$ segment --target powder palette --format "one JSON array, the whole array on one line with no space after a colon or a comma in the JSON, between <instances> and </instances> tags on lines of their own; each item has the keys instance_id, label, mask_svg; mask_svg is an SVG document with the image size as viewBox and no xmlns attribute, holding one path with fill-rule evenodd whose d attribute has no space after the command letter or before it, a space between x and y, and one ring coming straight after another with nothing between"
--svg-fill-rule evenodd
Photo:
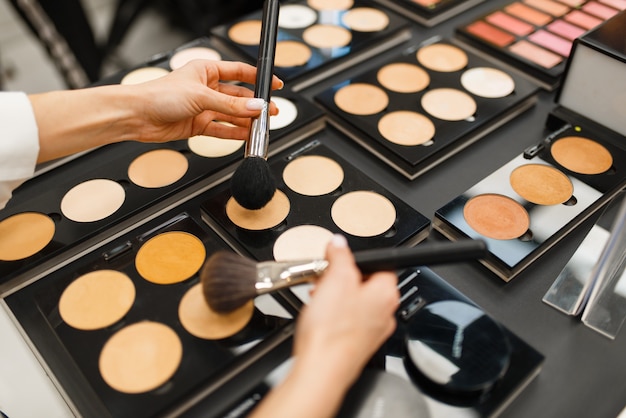
<instances>
[{"instance_id":1,"label":"powder palette","mask_svg":"<svg viewBox=\"0 0 626 418\"><path fill-rule=\"evenodd\" d=\"M368 1L360 0L302 0L281 3L274 68L274 72L289 85L294 91L298 91L340 71L374 56L379 53L410 38L409 22L405 18ZM245 16L228 24L212 28L212 34L234 53L240 55L242 59L254 64L257 60L261 21L261 10Z\"/></svg>"},{"instance_id":2,"label":"powder palette","mask_svg":"<svg viewBox=\"0 0 626 418\"><path fill-rule=\"evenodd\" d=\"M626 13L622 13L577 40L558 98L558 104L548 117L546 123L546 137L437 211L432 226L452 240L462 237L481 238L487 240L490 254L482 263L505 281L510 280L578 225L610 200L626 186L626 126L619 114L623 107L605 103L605 97L611 97L624 79L624 43ZM599 68L595 79L587 80L590 68Z\"/></svg>"},{"instance_id":3,"label":"powder palette","mask_svg":"<svg viewBox=\"0 0 626 418\"><path fill-rule=\"evenodd\" d=\"M416 46L411 47L390 58L380 65L342 81L315 96L316 100L328 110L331 123L407 178L414 179L445 159L469 145L535 104L538 88L527 80L505 70L499 65L485 59L451 42L436 37Z\"/></svg>"},{"instance_id":4,"label":"powder palette","mask_svg":"<svg viewBox=\"0 0 626 418\"><path fill-rule=\"evenodd\" d=\"M60 391L79 416L123 417L179 416L200 401L210 402L213 410L218 410L261 381L267 373L287 358L289 351L287 340L290 336L296 311L280 294L263 296L228 315L219 315L211 311L202 296L197 271L213 252L229 248L198 217L196 198L92 251L50 273L46 277L7 296L4 300L46 365ZM229 386L238 381L233 393L217 392ZM253 362L259 369L252 373L249 368Z\"/></svg>"},{"instance_id":5,"label":"powder palette","mask_svg":"<svg viewBox=\"0 0 626 418\"><path fill-rule=\"evenodd\" d=\"M626 0L520 0L505 6L457 28L456 32L459 38L522 71L541 84L546 90L552 90L558 86L561 81L574 40L626 8Z\"/></svg>"},{"instance_id":6,"label":"powder palette","mask_svg":"<svg viewBox=\"0 0 626 418\"><path fill-rule=\"evenodd\" d=\"M401 293L401 305L397 312L397 329L382 350L385 357L386 372L402 378L406 384L414 387L426 405L431 417L458 416L498 416L513 398L519 394L541 370L544 356L486 313L482 309L428 268L414 268L402 272L399 277L399 286ZM358 405L353 393L346 398ZM349 404L343 407L347 412ZM341 416L359 416L347 414Z\"/></svg>"},{"instance_id":7,"label":"powder palette","mask_svg":"<svg viewBox=\"0 0 626 418\"><path fill-rule=\"evenodd\" d=\"M257 211L250 211L242 208L232 199L228 183L219 185L206 194L207 199L202 205L203 219L210 225L232 246L245 255L258 260L285 260L312 257L323 257L325 248L333 233L340 233L347 237L350 247L355 250L417 244L428 234L429 220L329 149L324 143L340 140L341 134L329 128L308 138L306 142L295 145L268 160L278 187L275 197L265 207Z\"/></svg>"},{"instance_id":8,"label":"powder palette","mask_svg":"<svg viewBox=\"0 0 626 418\"><path fill-rule=\"evenodd\" d=\"M403 15L427 27L431 27L443 22L469 9L474 6L483 2L485 0L377 0L378 2Z\"/></svg>"},{"instance_id":9,"label":"powder palette","mask_svg":"<svg viewBox=\"0 0 626 418\"><path fill-rule=\"evenodd\" d=\"M5 283L32 268L42 264L70 249L79 250L79 245L86 245L101 233L111 234L138 220L134 219L144 210L155 211L172 200L184 189L187 196L194 188L218 180L234 169L234 165L243 158L244 141L223 140L202 135L187 139L160 144L129 142L107 145L68 161L26 183L16 190L12 199L0 213L0 291ZM273 99L281 110L280 115L270 117L270 153L324 127L323 112L311 102L286 88L274 94Z\"/></svg>"}]
</instances>

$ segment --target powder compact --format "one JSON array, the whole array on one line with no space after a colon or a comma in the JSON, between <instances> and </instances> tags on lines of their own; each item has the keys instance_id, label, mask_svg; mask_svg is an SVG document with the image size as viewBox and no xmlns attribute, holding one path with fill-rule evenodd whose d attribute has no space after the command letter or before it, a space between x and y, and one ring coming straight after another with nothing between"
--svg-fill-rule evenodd
<instances>
[{"instance_id":1,"label":"powder compact","mask_svg":"<svg viewBox=\"0 0 626 418\"><path fill-rule=\"evenodd\" d=\"M623 102L623 97L615 96L614 92L626 90L626 52L623 41L626 35L626 13L622 13L576 41L562 87L557 97L558 104L546 119L546 138L527 150L436 211L432 226L451 239L464 237L482 238L487 241L490 255L481 262L505 281L510 280L583 221L617 195L626 185L626 124L623 117L624 106L603 98L613 98ZM589 74L594 71L594 78L590 81Z\"/></svg>"},{"instance_id":2,"label":"powder compact","mask_svg":"<svg viewBox=\"0 0 626 418\"><path fill-rule=\"evenodd\" d=\"M69 250L77 252L97 242L100 234L111 234L144 219L146 210L154 212L197 191L234 170L234 165L243 159L245 141L227 140L200 135L191 138L163 143L142 143L129 141L107 145L65 161L55 167L47 167L46 175L33 178L17 189L5 208L0 211L0 291L10 280L21 281L18 276L33 268L40 271L53 264L53 258ZM272 99L280 109L280 114L270 118L270 153L324 127L323 112L313 103L285 87L273 95ZM151 62L150 67L160 65L163 70L179 52L207 47L199 40ZM108 84L117 83L134 70L117 74L106 80ZM26 279L31 281L38 272L32 270Z\"/></svg>"},{"instance_id":3,"label":"powder compact","mask_svg":"<svg viewBox=\"0 0 626 418\"><path fill-rule=\"evenodd\" d=\"M261 296L229 314L218 314L212 311L204 300L197 272L212 253L230 248L199 219L198 200L205 199L198 196L136 228L129 229L116 238L48 272L45 278L15 291L4 298L5 309L11 311L67 402L78 416L129 417L179 416L199 402L210 402L214 411L224 408L244 391L255 386L275 367L289 357L289 340L297 310L279 294Z\"/></svg>"},{"instance_id":4,"label":"powder compact","mask_svg":"<svg viewBox=\"0 0 626 418\"><path fill-rule=\"evenodd\" d=\"M382 4L399 13L417 22L426 27L432 27L449 19L483 2L485 0L377 0Z\"/></svg>"},{"instance_id":5,"label":"powder compact","mask_svg":"<svg viewBox=\"0 0 626 418\"><path fill-rule=\"evenodd\" d=\"M295 91L299 91L338 72L374 56L409 39L411 35L409 21L403 17L374 3L364 0L301 0L281 3L274 66L274 72ZM253 65L257 60L261 26L260 12L255 12L224 25L217 26L211 30L212 35L228 49Z\"/></svg>"},{"instance_id":6,"label":"powder compact","mask_svg":"<svg viewBox=\"0 0 626 418\"><path fill-rule=\"evenodd\" d=\"M399 286L401 293L401 305L397 312L397 329L382 350L386 372L404 378L405 382L418 390L426 402L431 417L450 416L450 408L454 408L459 416L497 416L508 404L540 371L544 356L514 334L427 267L408 269L399 275Z\"/></svg>"},{"instance_id":7,"label":"powder compact","mask_svg":"<svg viewBox=\"0 0 626 418\"><path fill-rule=\"evenodd\" d=\"M468 43L522 71L531 77L547 90L554 90L560 83L575 39L626 9L626 0L518 0L456 28L457 37Z\"/></svg>"},{"instance_id":8,"label":"powder compact","mask_svg":"<svg viewBox=\"0 0 626 418\"><path fill-rule=\"evenodd\" d=\"M315 100L327 109L330 122L362 146L407 178L414 179L450 156L456 153L534 105L539 89L532 83L517 75L506 70L500 65L485 59L449 41L436 37L410 47L386 60L383 64L339 82L315 96Z\"/></svg>"},{"instance_id":9,"label":"powder compact","mask_svg":"<svg viewBox=\"0 0 626 418\"><path fill-rule=\"evenodd\" d=\"M205 195L207 199L202 205L203 219L210 225L232 246L245 255L260 260L281 260L323 256L326 245L335 232L345 235L351 248L356 251L366 249L416 244L427 236L430 223L428 219L353 166L326 145L344 139L340 133L328 127L269 159L268 163L277 183L277 190L273 199L264 207L258 210L247 210L238 205L231 196L229 183L218 185Z\"/></svg>"}]
</instances>

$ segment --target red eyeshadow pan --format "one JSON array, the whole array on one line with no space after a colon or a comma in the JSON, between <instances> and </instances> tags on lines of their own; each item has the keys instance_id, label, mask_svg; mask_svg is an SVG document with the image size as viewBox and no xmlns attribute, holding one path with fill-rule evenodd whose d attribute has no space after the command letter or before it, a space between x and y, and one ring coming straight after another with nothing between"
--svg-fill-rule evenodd
<instances>
[{"instance_id":1,"label":"red eyeshadow pan","mask_svg":"<svg viewBox=\"0 0 626 418\"><path fill-rule=\"evenodd\" d=\"M569 56L571 50L572 44L571 42L565 39L544 30L538 30L538 31L528 36L529 40L543 47L566 57Z\"/></svg>"},{"instance_id":2,"label":"red eyeshadow pan","mask_svg":"<svg viewBox=\"0 0 626 418\"><path fill-rule=\"evenodd\" d=\"M500 47L504 47L510 44L515 40L514 36L498 29L483 21L476 21L465 28L470 33L488 42Z\"/></svg>"},{"instance_id":3,"label":"red eyeshadow pan","mask_svg":"<svg viewBox=\"0 0 626 418\"><path fill-rule=\"evenodd\" d=\"M528 22L538 26L543 26L549 23L553 18L549 15L527 6L521 3L513 3L505 7L505 11L508 13Z\"/></svg>"},{"instance_id":4,"label":"red eyeshadow pan","mask_svg":"<svg viewBox=\"0 0 626 418\"><path fill-rule=\"evenodd\" d=\"M507 14L500 11L496 11L485 18L488 22L500 28L508 31L516 35L520 36L524 36L529 34L534 30L534 26L511 16Z\"/></svg>"},{"instance_id":5,"label":"red eyeshadow pan","mask_svg":"<svg viewBox=\"0 0 626 418\"><path fill-rule=\"evenodd\" d=\"M569 40L572 41L581 35L586 32L586 30L577 26L562 20L556 20L548 25L547 28L548 30Z\"/></svg>"},{"instance_id":6,"label":"red eyeshadow pan","mask_svg":"<svg viewBox=\"0 0 626 418\"><path fill-rule=\"evenodd\" d=\"M597 2L589 2L582 7L582 10L588 13L603 19L606 20L610 18L619 12L619 11L610 7L601 4Z\"/></svg>"},{"instance_id":7,"label":"red eyeshadow pan","mask_svg":"<svg viewBox=\"0 0 626 418\"><path fill-rule=\"evenodd\" d=\"M565 16L565 20L569 22L584 28L588 30L594 28L603 22L602 20L597 18L578 10L574 10Z\"/></svg>"}]
</instances>

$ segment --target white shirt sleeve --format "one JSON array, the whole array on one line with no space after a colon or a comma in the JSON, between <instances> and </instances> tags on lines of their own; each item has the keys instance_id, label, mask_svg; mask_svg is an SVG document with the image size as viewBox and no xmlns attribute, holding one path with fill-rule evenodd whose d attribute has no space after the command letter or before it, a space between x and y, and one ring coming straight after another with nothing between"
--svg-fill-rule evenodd
<instances>
[{"instance_id":1,"label":"white shirt sleeve","mask_svg":"<svg viewBox=\"0 0 626 418\"><path fill-rule=\"evenodd\" d=\"M0 210L4 207L12 195L12 191L34 175L39 149L38 129L31 104L26 94L21 92L0 92Z\"/></svg>"}]
</instances>

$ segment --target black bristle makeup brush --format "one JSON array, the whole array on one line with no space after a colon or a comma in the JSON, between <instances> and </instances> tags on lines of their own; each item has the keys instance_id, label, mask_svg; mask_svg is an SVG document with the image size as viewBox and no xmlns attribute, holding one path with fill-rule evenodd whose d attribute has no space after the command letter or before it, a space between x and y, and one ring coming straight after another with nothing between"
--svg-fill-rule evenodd
<instances>
[{"instance_id":1,"label":"black bristle makeup brush","mask_svg":"<svg viewBox=\"0 0 626 418\"><path fill-rule=\"evenodd\" d=\"M301 284L319 277L328 268L328 263L325 259L281 262L268 261L258 262L228 251L218 251L208 258L200 272L200 277L206 302L214 311L224 313L233 311L259 295L275 291L290 286ZM410 267L466 261L483 258L487 253L487 246L483 240L467 240L452 242L442 242L428 243L413 247L366 250L354 253L356 263L362 273L366 274L384 270L391 271Z\"/></svg>"},{"instance_id":2,"label":"black bristle makeup brush","mask_svg":"<svg viewBox=\"0 0 626 418\"><path fill-rule=\"evenodd\" d=\"M269 142L269 127L271 88L272 82L278 25L279 7L279 0L266 0L263 7L262 26L257 65L257 71L255 89L255 98L262 98L265 102L259 116L252 119L250 128L249 139L246 144L244 158L242 162L237 168L231 179L231 190L233 198L244 208L253 210L262 208L270 201L276 190L276 183L267 162L267 154Z\"/></svg>"}]
</instances>

